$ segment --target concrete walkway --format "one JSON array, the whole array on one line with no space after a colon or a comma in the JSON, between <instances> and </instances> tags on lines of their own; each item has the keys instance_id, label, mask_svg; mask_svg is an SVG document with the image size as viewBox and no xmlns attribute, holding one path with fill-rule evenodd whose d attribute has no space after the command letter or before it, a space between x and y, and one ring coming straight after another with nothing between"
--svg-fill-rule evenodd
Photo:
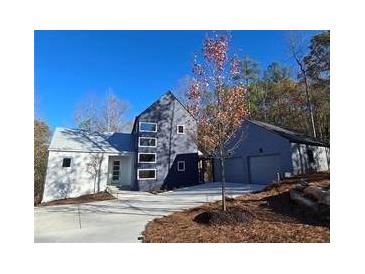
<instances>
[{"instance_id":1,"label":"concrete walkway","mask_svg":"<svg viewBox=\"0 0 365 274\"><path fill-rule=\"evenodd\" d=\"M204 203L215 201L221 199L221 194L220 183L210 183L162 193L156 195L144 192L138 192L126 191L120 194L117 200L103 201L77 205L68 205L41 207L35 208L34 216L35 220L35 242L139 242L138 239L148 222L155 218L164 216L181 210L198 206ZM227 194L231 197L235 197L243 194L261 190L264 186L260 185L235 184L227 183Z\"/></svg>"}]
</instances>

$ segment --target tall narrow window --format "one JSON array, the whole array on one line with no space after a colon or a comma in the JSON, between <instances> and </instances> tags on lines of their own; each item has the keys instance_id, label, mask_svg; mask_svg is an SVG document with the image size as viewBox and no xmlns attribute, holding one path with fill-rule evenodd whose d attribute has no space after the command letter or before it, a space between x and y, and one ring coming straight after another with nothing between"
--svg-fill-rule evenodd
<instances>
[{"instance_id":1,"label":"tall narrow window","mask_svg":"<svg viewBox=\"0 0 365 274\"><path fill-rule=\"evenodd\" d=\"M71 158L63 158L62 167L65 168L72 166L71 165Z\"/></svg>"}]
</instances>

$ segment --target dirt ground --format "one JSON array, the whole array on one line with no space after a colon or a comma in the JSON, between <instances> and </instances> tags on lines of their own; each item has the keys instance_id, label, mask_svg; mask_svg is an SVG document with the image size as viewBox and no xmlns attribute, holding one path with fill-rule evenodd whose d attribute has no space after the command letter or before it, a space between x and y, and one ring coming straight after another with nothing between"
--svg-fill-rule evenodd
<instances>
[{"instance_id":1,"label":"dirt ground","mask_svg":"<svg viewBox=\"0 0 365 274\"><path fill-rule=\"evenodd\" d=\"M232 225L213 225L199 224L193 220L199 214L207 211L218 210L221 206L221 202L216 202L153 220L146 227L144 233L144 242L151 243L208 242L212 243L223 242L272 243L308 243L312 242L317 243L326 243L330 242L330 221L310 214L291 202L289 198L289 191L294 185L300 181L301 177L296 177L282 181L280 184L275 184L268 187L261 192L241 196L235 199L227 199L228 210L244 210L250 212L253 216L246 224ZM330 175L327 173L318 173L304 176L307 182L316 185L325 186L329 186Z\"/></svg>"},{"instance_id":2,"label":"dirt ground","mask_svg":"<svg viewBox=\"0 0 365 274\"><path fill-rule=\"evenodd\" d=\"M85 195L74 198L70 198L58 200L53 201L40 204L39 206L46 206L57 205L76 204L85 203L97 201L110 200L116 199L116 198L107 192L98 192L100 193Z\"/></svg>"}]
</instances>

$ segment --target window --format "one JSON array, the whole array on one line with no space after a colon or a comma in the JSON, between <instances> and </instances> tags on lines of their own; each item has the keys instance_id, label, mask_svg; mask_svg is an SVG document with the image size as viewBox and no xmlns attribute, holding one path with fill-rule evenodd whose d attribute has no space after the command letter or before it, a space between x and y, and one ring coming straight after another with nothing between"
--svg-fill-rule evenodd
<instances>
[{"instance_id":1,"label":"window","mask_svg":"<svg viewBox=\"0 0 365 274\"><path fill-rule=\"evenodd\" d=\"M141 163L156 163L156 153L138 153L138 162Z\"/></svg>"},{"instance_id":2,"label":"window","mask_svg":"<svg viewBox=\"0 0 365 274\"><path fill-rule=\"evenodd\" d=\"M308 159L309 163L314 163L314 157L313 150L312 149L308 149L307 151Z\"/></svg>"},{"instance_id":3,"label":"window","mask_svg":"<svg viewBox=\"0 0 365 274\"><path fill-rule=\"evenodd\" d=\"M177 166L177 170L180 171L185 171L185 161L178 161Z\"/></svg>"},{"instance_id":4,"label":"window","mask_svg":"<svg viewBox=\"0 0 365 274\"><path fill-rule=\"evenodd\" d=\"M156 147L157 143L157 139L156 138L148 137L139 137L139 147Z\"/></svg>"},{"instance_id":5,"label":"window","mask_svg":"<svg viewBox=\"0 0 365 274\"><path fill-rule=\"evenodd\" d=\"M137 176L138 180L152 180L156 179L156 169L138 169Z\"/></svg>"},{"instance_id":6,"label":"window","mask_svg":"<svg viewBox=\"0 0 365 274\"><path fill-rule=\"evenodd\" d=\"M63 158L62 167L70 167L71 165L71 158Z\"/></svg>"},{"instance_id":7,"label":"window","mask_svg":"<svg viewBox=\"0 0 365 274\"><path fill-rule=\"evenodd\" d=\"M157 132L157 123L147 122L140 122L139 125L139 131L142 132Z\"/></svg>"},{"instance_id":8,"label":"window","mask_svg":"<svg viewBox=\"0 0 365 274\"><path fill-rule=\"evenodd\" d=\"M119 181L120 167L120 162L121 161L117 160L113 162L113 166L112 181Z\"/></svg>"},{"instance_id":9,"label":"window","mask_svg":"<svg viewBox=\"0 0 365 274\"><path fill-rule=\"evenodd\" d=\"M184 130L184 125L178 125L177 128L177 133L180 134L184 134L185 133Z\"/></svg>"}]
</instances>

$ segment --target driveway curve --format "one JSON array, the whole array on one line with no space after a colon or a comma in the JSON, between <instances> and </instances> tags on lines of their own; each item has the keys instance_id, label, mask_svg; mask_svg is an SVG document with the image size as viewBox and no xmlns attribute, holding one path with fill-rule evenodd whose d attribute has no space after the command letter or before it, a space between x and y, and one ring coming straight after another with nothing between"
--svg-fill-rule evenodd
<instances>
[{"instance_id":1,"label":"driveway curve","mask_svg":"<svg viewBox=\"0 0 365 274\"><path fill-rule=\"evenodd\" d=\"M85 242L91 243L98 242L121 242L125 243L136 242L140 242L139 238L147 223L155 218L161 217L182 210L195 207L208 202L212 202L221 199L221 187L220 183L209 183L200 185L189 187L157 194L152 194L145 192L139 192L125 191L118 194L118 199L114 200L93 202L92 203L38 207L34 208L34 242L76 242L80 243ZM257 185L227 183L226 192L229 197L234 197L256 191L260 191L265 186Z\"/></svg>"}]
</instances>

